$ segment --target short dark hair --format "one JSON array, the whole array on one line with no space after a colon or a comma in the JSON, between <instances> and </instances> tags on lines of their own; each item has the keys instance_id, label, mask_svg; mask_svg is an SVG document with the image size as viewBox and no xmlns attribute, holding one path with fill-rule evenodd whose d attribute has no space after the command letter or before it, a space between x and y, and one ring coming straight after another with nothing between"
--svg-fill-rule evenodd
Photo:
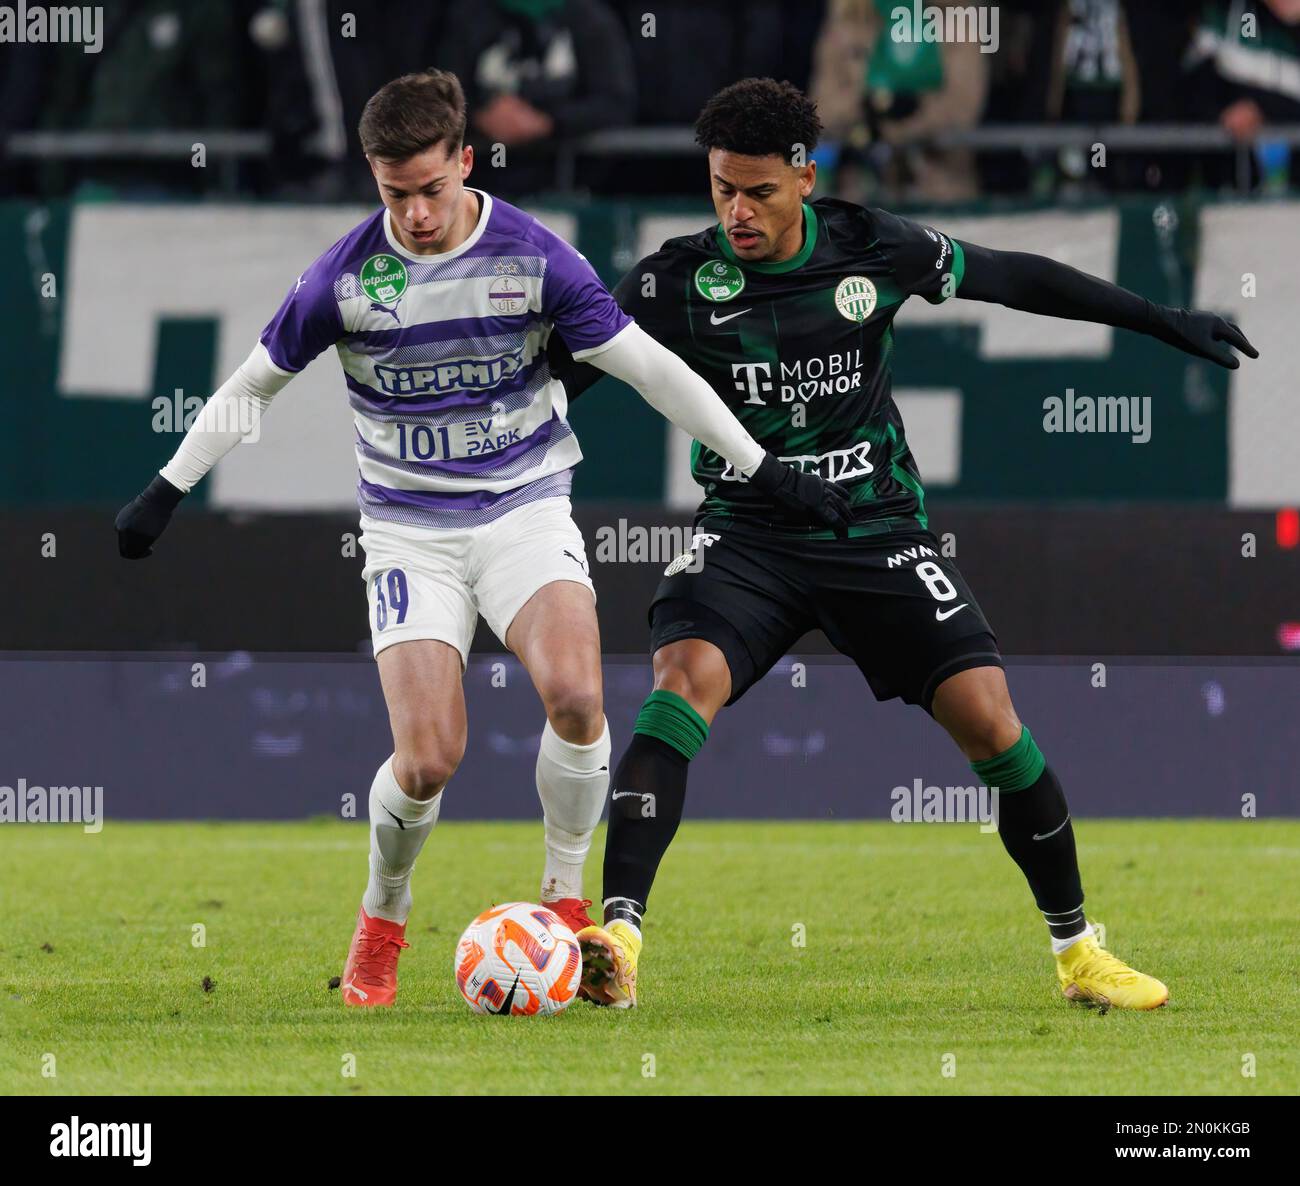
<instances>
[{"instance_id":1,"label":"short dark hair","mask_svg":"<svg viewBox=\"0 0 1300 1186\"><path fill-rule=\"evenodd\" d=\"M720 148L727 151L754 156L779 155L791 164L798 146L802 146L805 155L811 155L822 130L815 103L789 82L764 77L743 79L722 89L706 103L695 123L695 139L704 149Z\"/></svg>"},{"instance_id":2,"label":"short dark hair","mask_svg":"<svg viewBox=\"0 0 1300 1186\"><path fill-rule=\"evenodd\" d=\"M462 86L454 73L434 69L407 74L389 82L373 95L366 104L358 125L361 146L366 155L390 162L404 161L441 143L446 142L448 156L462 147L466 124L466 104Z\"/></svg>"}]
</instances>

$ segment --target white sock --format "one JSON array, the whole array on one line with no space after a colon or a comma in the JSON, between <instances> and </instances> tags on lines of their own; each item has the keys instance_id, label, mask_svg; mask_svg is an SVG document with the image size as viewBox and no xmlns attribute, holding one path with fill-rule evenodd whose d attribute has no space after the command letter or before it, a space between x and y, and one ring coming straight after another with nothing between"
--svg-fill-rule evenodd
<instances>
[{"instance_id":1,"label":"white sock","mask_svg":"<svg viewBox=\"0 0 1300 1186\"><path fill-rule=\"evenodd\" d=\"M1067 950L1081 939L1095 936L1095 931L1089 922L1083 931L1078 934L1065 939L1050 939L1054 955L1059 955Z\"/></svg>"},{"instance_id":2,"label":"white sock","mask_svg":"<svg viewBox=\"0 0 1300 1186\"><path fill-rule=\"evenodd\" d=\"M536 783L544 814L546 860L542 880L541 899L545 901L582 896L582 873L593 830L599 821L610 781L609 768L611 745L607 721L603 722L602 735L594 742L584 745L567 742L556 733L548 721L542 733L536 769Z\"/></svg>"},{"instance_id":3,"label":"white sock","mask_svg":"<svg viewBox=\"0 0 1300 1186\"><path fill-rule=\"evenodd\" d=\"M401 924L406 923L411 907L410 879L416 857L438 819L442 791L426 802L414 799L404 792L394 776L391 756L377 771L370 791L369 812L371 827L370 874L362 904L365 914Z\"/></svg>"}]
</instances>

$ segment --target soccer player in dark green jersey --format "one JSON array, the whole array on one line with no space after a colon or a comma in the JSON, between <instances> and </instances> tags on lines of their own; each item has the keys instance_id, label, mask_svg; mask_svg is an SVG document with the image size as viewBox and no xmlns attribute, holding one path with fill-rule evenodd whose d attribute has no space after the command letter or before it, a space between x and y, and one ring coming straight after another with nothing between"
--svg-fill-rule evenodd
<instances>
[{"instance_id":1,"label":"soccer player in dark green jersey","mask_svg":"<svg viewBox=\"0 0 1300 1186\"><path fill-rule=\"evenodd\" d=\"M714 95L696 122L697 140L706 151L717 225L669 242L630 271L613 292L624 310L710 382L755 439L777 457L848 489L853 515L846 531L814 528L783 510L697 441L691 467L704 492L690 552L668 567L650 608L654 682L612 783L604 872L604 926L583 930L585 992L595 1001L623 1007L635 1004L641 921L656 870L681 820L689 763L702 747L717 712L743 695L807 630L818 628L861 669L876 697L920 705L952 736L985 786L998 789L998 834L1027 880L1049 929L1061 987L1068 998L1144 1010L1164 1004L1169 992L1160 981L1131 969L1100 946L1085 916L1073 829L1060 783L1012 705L995 636L968 586L929 529L921 480L891 390L894 317L909 295L937 303L954 297L1138 331L1229 369L1257 354L1238 327L1211 313L1165 307L1045 257L981 248L885 211L825 198L811 202L817 168L809 159L821 128L814 105L789 83L748 78ZM590 366L560 366L572 397L599 377Z\"/></svg>"}]
</instances>

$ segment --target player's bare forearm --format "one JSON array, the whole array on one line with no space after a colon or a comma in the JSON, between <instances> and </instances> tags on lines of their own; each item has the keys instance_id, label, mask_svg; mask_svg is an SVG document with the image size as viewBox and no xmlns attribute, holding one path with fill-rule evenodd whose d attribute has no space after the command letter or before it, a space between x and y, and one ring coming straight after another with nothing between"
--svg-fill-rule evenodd
<instances>
[{"instance_id":1,"label":"player's bare forearm","mask_svg":"<svg viewBox=\"0 0 1300 1186\"><path fill-rule=\"evenodd\" d=\"M1043 315L1105 324L1149 335L1186 352L1234 370L1241 364L1234 349L1253 359L1259 354L1236 324L1208 311L1175 308L1152 302L1138 294L1047 257L1026 253L994 250L962 242L966 268L957 295Z\"/></svg>"}]
</instances>

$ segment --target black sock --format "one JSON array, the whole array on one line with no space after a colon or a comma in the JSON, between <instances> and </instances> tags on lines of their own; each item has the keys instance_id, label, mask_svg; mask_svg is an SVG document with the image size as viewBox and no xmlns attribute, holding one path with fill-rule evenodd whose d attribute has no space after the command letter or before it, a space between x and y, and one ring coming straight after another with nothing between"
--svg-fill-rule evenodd
<instances>
[{"instance_id":1,"label":"black sock","mask_svg":"<svg viewBox=\"0 0 1300 1186\"><path fill-rule=\"evenodd\" d=\"M620 918L639 926L660 861L674 837L682 817L689 762L679 750L654 737L636 732L616 769L611 785L611 800L603 870L604 922Z\"/></svg>"},{"instance_id":2,"label":"black sock","mask_svg":"<svg viewBox=\"0 0 1300 1186\"><path fill-rule=\"evenodd\" d=\"M1037 781L1025 789L1000 793L998 797L998 829L1005 848L1024 874L1054 939L1071 938L1084 930L1083 893L1077 859L1075 841L1066 800L1060 785L1050 766L1045 766Z\"/></svg>"}]
</instances>

